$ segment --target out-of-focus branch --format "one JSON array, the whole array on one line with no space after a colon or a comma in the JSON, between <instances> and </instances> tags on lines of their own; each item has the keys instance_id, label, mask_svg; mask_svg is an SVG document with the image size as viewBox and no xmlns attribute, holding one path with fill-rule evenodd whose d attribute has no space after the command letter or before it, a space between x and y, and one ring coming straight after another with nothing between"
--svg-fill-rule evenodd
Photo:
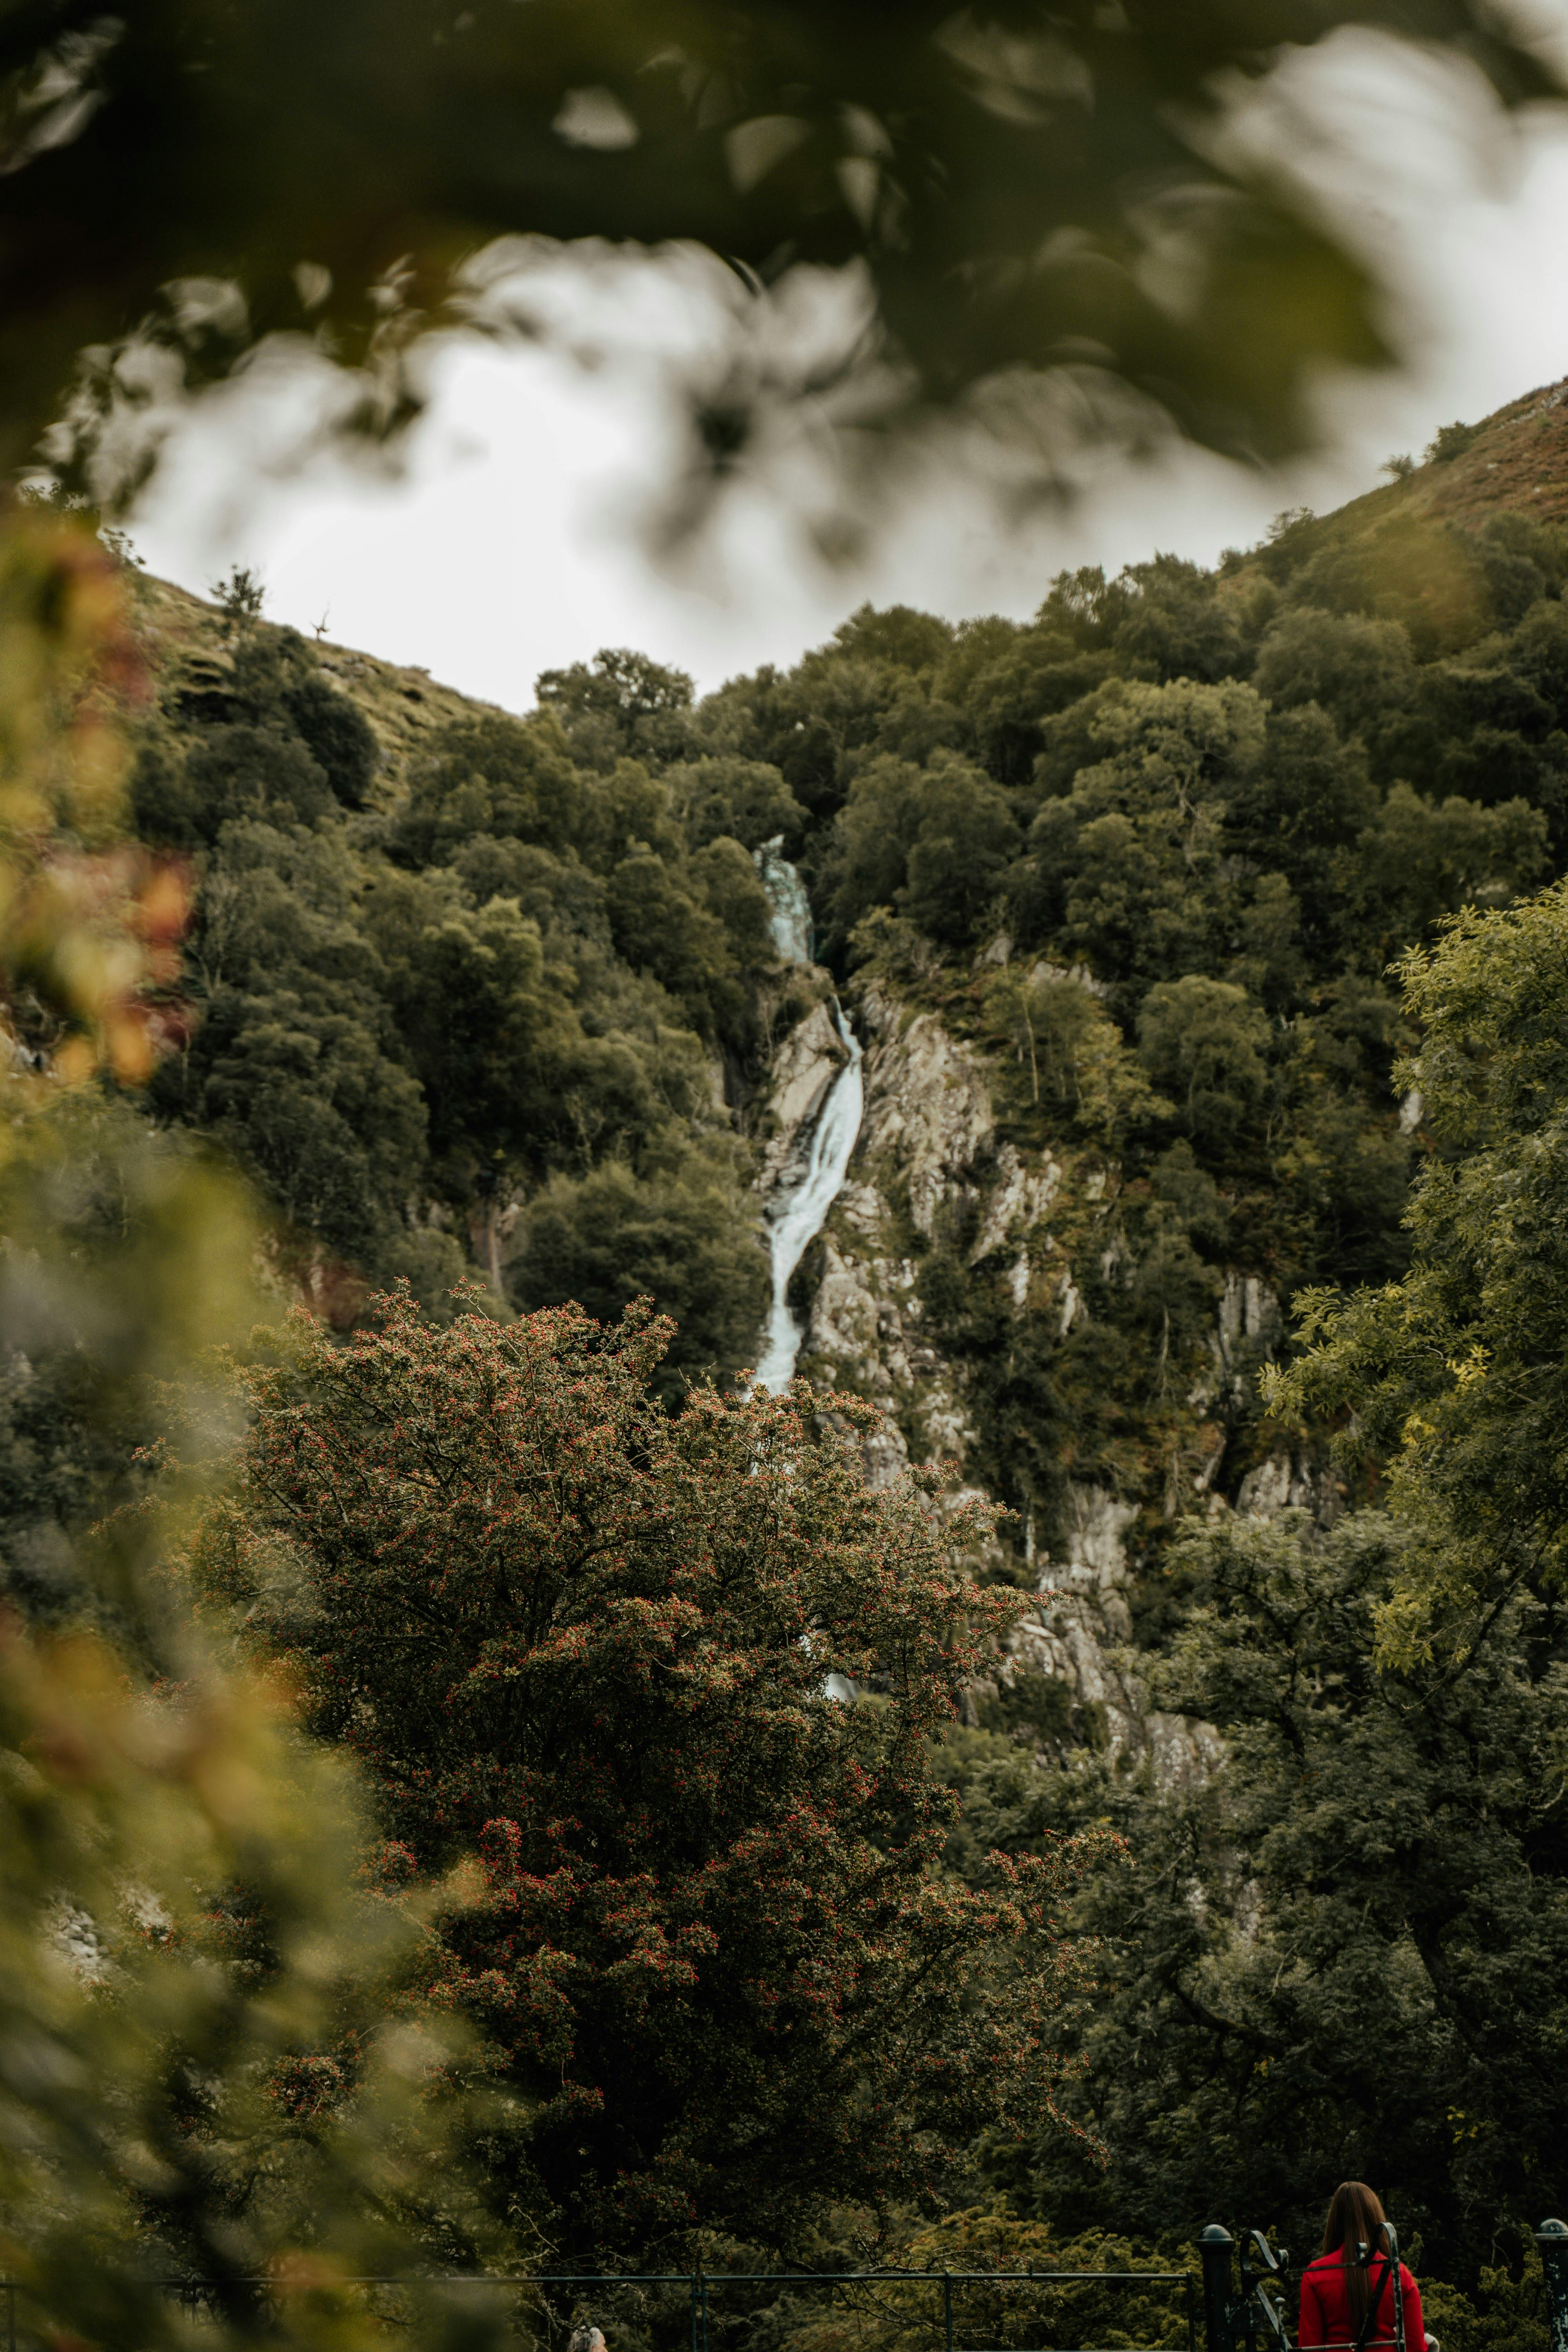
<instances>
[{"instance_id":1,"label":"out-of-focus branch","mask_svg":"<svg viewBox=\"0 0 1568 2352\"><path fill-rule=\"evenodd\" d=\"M499 236L705 246L758 290L801 266L863 268L873 295L868 330L854 355L877 423L896 427L1011 373L1091 372L1220 449L1276 454L1308 438L1306 381L1319 362L1375 363L1388 357L1364 270L1284 171L1215 159L1222 89L1347 22L1374 23L1465 53L1510 105L1554 86L1540 54L1466 0L1120 5L799 0L477 0L461 9L432 0L256 0L245 8L155 0L111 21L87 0L48 9L11 8L0 22L0 465L23 465L52 423L51 461L67 472L88 463L111 409L148 398L149 354L163 354L163 380L196 386L226 377L268 335L295 334L353 374L342 430L385 436L419 409L410 352L472 314L463 265ZM692 394L702 463L721 473L743 455L754 425L743 385L721 401Z\"/></svg>"}]
</instances>

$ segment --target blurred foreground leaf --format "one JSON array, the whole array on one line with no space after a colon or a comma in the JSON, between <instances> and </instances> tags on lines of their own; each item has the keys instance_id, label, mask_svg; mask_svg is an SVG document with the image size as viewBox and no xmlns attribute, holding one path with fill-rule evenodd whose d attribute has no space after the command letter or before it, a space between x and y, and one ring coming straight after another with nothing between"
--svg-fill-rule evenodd
<instances>
[{"instance_id":1,"label":"blurred foreground leaf","mask_svg":"<svg viewBox=\"0 0 1568 2352\"><path fill-rule=\"evenodd\" d=\"M385 2317L341 2281L477 2261L458 2144L476 2112L463 2093L461 2036L422 2018L425 1933L419 1913L366 1868L376 1842L349 1768L297 1735L284 1685L229 1671L163 1570L206 1481L174 1459L174 1442L219 1465L237 1431L211 1369L215 1347L239 1339L257 1312L258 1234L244 1189L195 1149L154 1133L119 1085L145 1069L155 1038L158 924L177 940L178 920L117 829L123 752L115 704L135 670L109 563L81 524L23 511L0 530L0 625L7 689L0 712L0 909L7 1000L0 1098L0 2271L17 2283L21 2336L144 2351L185 2341L188 2327L158 2281L207 2278L218 2337L348 2347L383 2336ZM417 2311L425 2340L454 2346L488 2342L493 2315L472 2295L448 2308L426 2294Z\"/></svg>"},{"instance_id":2,"label":"blurred foreground leaf","mask_svg":"<svg viewBox=\"0 0 1568 2352\"><path fill-rule=\"evenodd\" d=\"M90 346L74 411L79 448L117 401L133 407L173 380L220 379L279 331L363 373L354 425L384 432L417 404L405 356L432 329L474 317L494 269L471 258L498 237L700 245L731 265L743 287L773 286L796 265L864 269L868 322L850 354L774 391L817 396L853 373L858 415L882 423L1016 370L1070 370L1096 399L1132 391L1215 446L1268 453L1303 440L1305 374L1317 361L1372 362L1387 356L1363 268L1285 173L1215 160L1225 93L1283 52L1358 21L1462 51L1511 103L1548 89L1544 68L1489 10L1458 0L1117 5L814 0L476 0L462 11L433 0L254 0L246 7L157 0L114 18L88 0L23 6L0 11L0 387L3 462L23 461ZM769 393L763 362L692 394L705 459L721 470L743 451ZM523 310L512 325L543 332L542 314Z\"/></svg>"},{"instance_id":3,"label":"blurred foreground leaf","mask_svg":"<svg viewBox=\"0 0 1568 2352\"><path fill-rule=\"evenodd\" d=\"M0 982L14 1064L37 1069L48 1063L68 1082L103 1064L121 1079L146 1076L163 1021L178 1015L158 999L172 994L188 901L179 867L152 856L123 833L121 790L129 760L121 715L146 692L142 663L126 614L114 560L81 520L50 508L9 504L0 509Z\"/></svg>"}]
</instances>

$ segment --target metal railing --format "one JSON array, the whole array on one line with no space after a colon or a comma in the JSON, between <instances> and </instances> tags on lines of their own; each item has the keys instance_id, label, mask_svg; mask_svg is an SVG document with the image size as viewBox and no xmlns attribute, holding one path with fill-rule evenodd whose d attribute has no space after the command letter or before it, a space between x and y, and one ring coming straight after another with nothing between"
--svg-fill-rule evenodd
<instances>
[{"instance_id":1,"label":"metal railing","mask_svg":"<svg viewBox=\"0 0 1568 2352\"><path fill-rule=\"evenodd\" d=\"M691 2352L709 2352L710 2294L728 2285L805 2290L827 2288L830 2303L837 2291L847 2288L927 2284L940 2291L942 2352L955 2352L954 2289L966 2286L1008 2284L1023 2288L1064 2288L1091 2284L1130 2287L1177 2286L1183 2290L1187 2352L1197 2352L1197 2278L1192 2271L1164 2271L945 2269L942 2271L882 2268L841 2273L700 2271L689 2273L642 2274L543 2274L527 2283L545 2286L600 2287L663 2284L687 2287L691 2297ZM965 2344L961 2352L989 2352L989 2347ZM1179 2352L1179 2347L1150 2347L1150 2352ZM1094 2347L1076 2347L1073 2352L1094 2352Z\"/></svg>"},{"instance_id":2,"label":"metal railing","mask_svg":"<svg viewBox=\"0 0 1568 2352\"><path fill-rule=\"evenodd\" d=\"M1185 2346L1148 2347L1146 2352L1198 2352L1198 2315L1203 2315L1203 2352L1258 2352L1260 2345L1289 2352L1294 2336L1287 2294L1289 2258L1258 2231L1248 2232L1239 2249L1228 2231L1212 2224L1198 2240L1200 2270L881 2269L850 2271L476 2273L433 2273L352 2278L332 2282L332 2289L447 2292L470 2288L549 2296L555 2290L575 2290L578 2305L591 2294L671 2289L689 2305L689 2352L709 2352L713 2298L724 2289L773 2289L783 2294L843 2299L850 2315L889 2322L904 2336L919 2332L934 2352L1094 2352L1094 2347L1063 2346L1053 2324L1050 2346L1040 2340L1046 2330L992 2329L1016 2339L1003 2348L974 2340L982 2332L965 2324L964 2291L1002 2288L1068 2294L1073 2288L1178 2289ZM1553 2218L1533 2232L1542 2260L1551 2352L1568 2352L1568 2225ZM286 2291L275 2279L149 2279L141 2284L177 2300L195 2316L244 2293L260 2301ZM875 2292L884 2288L931 2288L933 2299L928 2322L904 2306L876 2308ZM30 2292L23 2283L0 2280L4 2296L5 2352L18 2352L17 2298ZM549 2344L571 2324L547 2311L533 2340ZM731 2338L746 2326L748 2315L731 2311L721 2321L722 2334ZM659 2335L666 2345L675 2340L674 2313Z\"/></svg>"},{"instance_id":3,"label":"metal railing","mask_svg":"<svg viewBox=\"0 0 1568 2352\"><path fill-rule=\"evenodd\" d=\"M850 2290L930 2286L934 2297L926 2341L946 2352L997 2352L997 2347L972 2340L973 2332L963 2326L963 2290L981 2287L1069 2292L1072 2288L1179 2289L1184 2345L1150 2346L1146 2352L1198 2352L1199 2281L1194 2270L1039 2270L884 2268L833 2273L705 2271L652 2273L460 2273L349 2277L332 2282L332 2290L449 2290L468 2288L506 2291L677 2289L689 2297L690 2352L708 2352L712 2296L725 2288L759 2288L806 2294L826 2290L829 2304ZM179 2302L193 2317L247 2291L260 2300L282 2291L275 2279L237 2277L224 2280L192 2278L147 2280L146 2284ZM1050 2343L1040 2342L1041 2328L1005 2347L1004 2352L1096 2352L1096 2347L1064 2344L1053 2326ZM17 2352L16 2295L29 2292L20 2282L0 2281L7 2298L6 2352ZM882 2315L897 2320L906 2333L920 2326L917 2313L897 2311Z\"/></svg>"}]
</instances>

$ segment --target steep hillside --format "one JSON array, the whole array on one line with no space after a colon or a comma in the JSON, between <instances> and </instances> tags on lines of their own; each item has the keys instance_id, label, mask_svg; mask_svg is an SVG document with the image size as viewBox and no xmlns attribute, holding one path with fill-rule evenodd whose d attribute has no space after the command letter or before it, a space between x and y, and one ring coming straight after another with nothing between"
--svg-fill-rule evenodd
<instances>
[{"instance_id":1,"label":"steep hillside","mask_svg":"<svg viewBox=\"0 0 1568 2352\"><path fill-rule=\"evenodd\" d=\"M800 814L775 773L717 761L679 769L686 797L678 803L662 738L682 724L690 687L636 657L593 675L586 699L563 679L559 708L524 724L388 664L280 630L149 581L136 583L138 618L158 684L158 707L142 726L131 793L137 824L150 845L191 862L197 884L178 1051L162 1064L153 1087L156 1110L214 1134L250 1171L275 1211L279 1265L336 1318L353 1318L366 1284L405 1276L437 1314L466 1269L522 1304L572 1293L607 1315L648 1290L680 1317L672 1363L681 1373L731 1366L750 1352L767 1289L745 1148L724 1095L745 1096L766 1061L770 1022L813 993L776 965L766 894L737 831L755 838Z\"/></svg>"},{"instance_id":2,"label":"steep hillside","mask_svg":"<svg viewBox=\"0 0 1568 2352\"><path fill-rule=\"evenodd\" d=\"M409 765L436 730L495 708L434 681L424 668L402 667L336 643L322 635L313 641L314 666L356 705L373 730L380 757L370 800L390 806L405 783ZM134 603L141 641L164 693L187 703L203 690L217 691L233 674L237 618L217 604L144 572L134 574ZM277 633L262 623L259 633L264 638Z\"/></svg>"},{"instance_id":3,"label":"steep hillside","mask_svg":"<svg viewBox=\"0 0 1568 2352\"><path fill-rule=\"evenodd\" d=\"M1348 536L1385 520L1391 513L1475 526L1500 513L1515 513L1546 523L1568 521L1568 381L1535 389L1476 425L1458 424L1444 427L1423 461L1405 478L1341 509L1335 520Z\"/></svg>"}]
</instances>

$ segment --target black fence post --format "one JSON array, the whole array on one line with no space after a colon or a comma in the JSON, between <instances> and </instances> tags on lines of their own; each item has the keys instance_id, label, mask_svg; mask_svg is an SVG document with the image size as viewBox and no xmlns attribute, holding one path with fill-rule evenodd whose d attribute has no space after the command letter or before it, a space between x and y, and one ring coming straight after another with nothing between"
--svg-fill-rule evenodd
<instances>
[{"instance_id":1,"label":"black fence post","mask_svg":"<svg viewBox=\"0 0 1568 2352\"><path fill-rule=\"evenodd\" d=\"M1234 2241L1222 2225L1211 2224L1200 2234L1199 2246L1202 2263L1205 2338L1205 2352L1234 2352L1230 2322L1232 2286L1231 2256Z\"/></svg>"},{"instance_id":2,"label":"black fence post","mask_svg":"<svg viewBox=\"0 0 1568 2352\"><path fill-rule=\"evenodd\" d=\"M1568 2352L1568 2227L1560 2220L1547 2219L1533 2234L1541 2255L1545 2283L1550 2342L1553 2352Z\"/></svg>"}]
</instances>

